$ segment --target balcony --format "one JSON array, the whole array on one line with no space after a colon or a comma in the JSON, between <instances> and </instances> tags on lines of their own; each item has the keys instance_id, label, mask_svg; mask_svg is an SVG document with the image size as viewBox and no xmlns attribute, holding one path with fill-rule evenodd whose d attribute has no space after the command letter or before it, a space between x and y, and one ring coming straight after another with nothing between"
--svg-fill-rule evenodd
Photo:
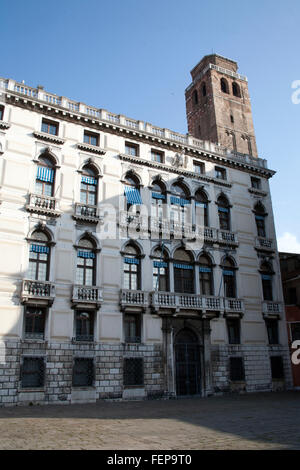
<instances>
[{"instance_id":1,"label":"balcony","mask_svg":"<svg viewBox=\"0 0 300 470\"><path fill-rule=\"evenodd\" d=\"M73 305L80 306L88 306L96 308L100 307L103 300L102 295L102 288L95 286L91 286L73 285L72 298L71 300Z\"/></svg>"},{"instance_id":2,"label":"balcony","mask_svg":"<svg viewBox=\"0 0 300 470\"><path fill-rule=\"evenodd\" d=\"M229 314L237 314L240 316L244 314L244 302L242 299L232 298L224 298L224 314L225 316Z\"/></svg>"},{"instance_id":3,"label":"balcony","mask_svg":"<svg viewBox=\"0 0 300 470\"><path fill-rule=\"evenodd\" d=\"M60 211L58 209L58 200L53 197L41 195L30 193L29 196L29 203L25 206L28 211L50 216L57 217L60 215Z\"/></svg>"},{"instance_id":4,"label":"balcony","mask_svg":"<svg viewBox=\"0 0 300 470\"><path fill-rule=\"evenodd\" d=\"M121 291L120 297L120 301L121 309L124 310L144 310L148 305L148 293L144 291L139 290L135 290L123 289Z\"/></svg>"},{"instance_id":5,"label":"balcony","mask_svg":"<svg viewBox=\"0 0 300 470\"><path fill-rule=\"evenodd\" d=\"M30 280L26 279L22 281L21 302L24 303L36 302L42 305L42 304L51 306L54 300L55 296L55 284L48 281Z\"/></svg>"},{"instance_id":6,"label":"balcony","mask_svg":"<svg viewBox=\"0 0 300 470\"><path fill-rule=\"evenodd\" d=\"M125 230L129 229L142 232L147 232L148 230L148 216L144 216L136 213L124 211L120 211L119 216L119 225L121 229L125 229Z\"/></svg>"},{"instance_id":7,"label":"balcony","mask_svg":"<svg viewBox=\"0 0 300 470\"><path fill-rule=\"evenodd\" d=\"M272 239L270 239L262 237L256 237L255 240L255 248L258 250L266 251L270 252L274 252L275 251L274 242Z\"/></svg>"},{"instance_id":8,"label":"balcony","mask_svg":"<svg viewBox=\"0 0 300 470\"><path fill-rule=\"evenodd\" d=\"M263 301L262 304L262 308L263 316L266 318L271 317L281 317L283 310L283 306L281 302L273 301Z\"/></svg>"},{"instance_id":9,"label":"balcony","mask_svg":"<svg viewBox=\"0 0 300 470\"><path fill-rule=\"evenodd\" d=\"M218 229L218 243L226 245L237 246L238 246L238 242L236 234L232 232L225 230Z\"/></svg>"},{"instance_id":10,"label":"balcony","mask_svg":"<svg viewBox=\"0 0 300 470\"><path fill-rule=\"evenodd\" d=\"M102 220L102 217L100 216L98 207L94 205L89 205L80 203L76 203L74 212L73 217L76 220L88 222L97 224L98 222Z\"/></svg>"},{"instance_id":11,"label":"balcony","mask_svg":"<svg viewBox=\"0 0 300 470\"><path fill-rule=\"evenodd\" d=\"M201 313L205 315L208 312L218 312L223 311L224 307L223 300L221 297L211 296L205 296L193 294L175 293L156 291L158 292L152 292L151 297L151 305L153 309L157 312L160 310L170 310L174 309L177 313L183 310L193 310L198 312L201 311Z\"/></svg>"},{"instance_id":12,"label":"balcony","mask_svg":"<svg viewBox=\"0 0 300 470\"><path fill-rule=\"evenodd\" d=\"M218 233L217 229L208 227L198 226L197 224L196 229L196 237L198 240L202 240L202 241L214 243L217 242L218 238Z\"/></svg>"}]
</instances>

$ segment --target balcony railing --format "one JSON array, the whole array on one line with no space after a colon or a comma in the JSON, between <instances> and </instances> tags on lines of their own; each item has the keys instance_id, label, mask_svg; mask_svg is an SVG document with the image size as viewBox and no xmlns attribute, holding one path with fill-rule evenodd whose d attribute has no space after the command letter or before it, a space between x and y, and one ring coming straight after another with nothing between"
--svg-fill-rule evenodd
<instances>
[{"instance_id":1,"label":"balcony railing","mask_svg":"<svg viewBox=\"0 0 300 470\"><path fill-rule=\"evenodd\" d=\"M29 198L29 202L26 206L26 209L31 212L35 212L43 214L55 216L59 216L60 215L60 211L58 209L58 200L53 197L35 194L34 193L30 193Z\"/></svg>"},{"instance_id":2,"label":"balcony railing","mask_svg":"<svg viewBox=\"0 0 300 470\"><path fill-rule=\"evenodd\" d=\"M72 303L75 304L91 304L99 306L102 302L103 298L102 297L102 290L100 287L94 286L90 286L74 285L73 287L72 298Z\"/></svg>"},{"instance_id":3,"label":"balcony railing","mask_svg":"<svg viewBox=\"0 0 300 470\"><path fill-rule=\"evenodd\" d=\"M121 296L120 301L121 307L142 307L144 308L148 306L148 293L144 291L138 290L121 289Z\"/></svg>"},{"instance_id":4,"label":"balcony railing","mask_svg":"<svg viewBox=\"0 0 300 470\"><path fill-rule=\"evenodd\" d=\"M205 296L193 294L175 293L158 291L156 292L152 292L151 297L151 306L156 310L168 308L170 309L174 309L177 311L188 309L197 310L201 310L202 312L211 311L222 311L224 308L224 303L222 297L212 296Z\"/></svg>"},{"instance_id":5,"label":"balcony railing","mask_svg":"<svg viewBox=\"0 0 300 470\"><path fill-rule=\"evenodd\" d=\"M146 216L129 212L125 211L120 211L119 218L119 224L122 229L129 229L143 231L148 231L148 216Z\"/></svg>"},{"instance_id":6,"label":"balcony railing","mask_svg":"<svg viewBox=\"0 0 300 470\"><path fill-rule=\"evenodd\" d=\"M88 221L94 223L98 223L101 219L98 207L94 205L90 205L79 203L75 203L75 208L73 217L75 220L79 220Z\"/></svg>"},{"instance_id":7,"label":"balcony railing","mask_svg":"<svg viewBox=\"0 0 300 470\"><path fill-rule=\"evenodd\" d=\"M243 300L234 298L224 298L224 311L227 312L240 313L244 313L244 304Z\"/></svg>"},{"instance_id":8,"label":"balcony railing","mask_svg":"<svg viewBox=\"0 0 300 470\"><path fill-rule=\"evenodd\" d=\"M228 231L219 229L218 232L218 242L222 244L230 245L234 245L234 246L238 245L237 237L235 233Z\"/></svg>"},{"instance_id":9,"label":"balcony railing","mask_svg":"<svg viewBox=\"0 0 300 470\"><path fill-rule=\"evenodd\" d=\"M283 307L281 302L273 301L263 301L262 306L263 314L264 316L273 315L281 315L283 310Z\"/></svg>"},{"instance_id":10,"label":"balcony railing","mask_svg":"<svg viewBox=\"0 0 300 470\"><path fill-rule=\"evenodd\" d=\"M21 298L23 302L27 302L31 300L44 300L50 303L52 303L55 297L55 284L48 281L30 280L22 280L22 287Z\"/></svg>"},{"instance_id":11,"label":"balcony railing","mask_svg":"<svg viewBox=\"0 0 300 470\"><path fill-rule=\"evenodd\" d=\"M274 241L271 239L266 238L262 237L256 237L255 242L255 246L257 249L269 251L274 251Z\"/></svg>"},{"instance_id":12,"label":"balcony railing","mask_svg":"<svg viewBox=\"0 0 300 470\"><path fill-rule=\"evenodd\" d=\"M73 341L78 342L93 342L94 340L94 335L90 335L86 334L82 335L79 334L72 338Z\"/></svg>"}]
</instances>

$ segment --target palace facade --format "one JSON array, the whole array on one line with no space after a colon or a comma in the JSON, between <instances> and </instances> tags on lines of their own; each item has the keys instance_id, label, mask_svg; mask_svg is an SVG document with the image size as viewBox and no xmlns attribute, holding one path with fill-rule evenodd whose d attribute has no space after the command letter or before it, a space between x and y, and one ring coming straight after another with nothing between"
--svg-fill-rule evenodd
<instances>
[{"instance_id":1,"label":"palace facade","mask_svg":"<svg viewBox=\"0 0 300 470\"><path fill-rule=\"evenodd\" d=\"M257 154L247 79L238 73L236 62L214 54L202 59L192 71L192 82L186 90L186 106L189 133L185 135L87 105L5 78L0 79L0 244L0 404L93 402L99 399L139 399L198 395L206 396L218 393L276 390L292 386L287 334L284 322L283 299L269 182L274 173Z\"/></svg>"}]
</instances>

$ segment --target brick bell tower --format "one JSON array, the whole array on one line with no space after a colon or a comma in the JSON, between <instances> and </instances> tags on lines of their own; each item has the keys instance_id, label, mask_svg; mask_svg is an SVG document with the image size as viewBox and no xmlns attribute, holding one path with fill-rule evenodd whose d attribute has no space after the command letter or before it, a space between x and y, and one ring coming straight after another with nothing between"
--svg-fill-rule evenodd
<instances>
[{"instance_id":1,"label":"brick bell tower","mask_svg":"<svg viewBox=\"0 0 300 470\"><path fill-rule=\"evenodd\" d=\"M257 157L257 151L248 86L247 78L237 73L238 66L236 62L216 54L212 54L205 57L191 70L192 82L185 92L188 129L188 133L201 140L208 140L222 145L233 151L251 155Z\"/></svg>"}]
</instances>

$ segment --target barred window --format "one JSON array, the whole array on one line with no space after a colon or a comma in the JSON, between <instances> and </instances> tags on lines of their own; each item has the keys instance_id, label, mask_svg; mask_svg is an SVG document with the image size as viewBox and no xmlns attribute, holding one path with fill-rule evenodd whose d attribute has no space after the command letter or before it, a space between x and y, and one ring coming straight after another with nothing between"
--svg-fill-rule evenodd
<instances>
[{"instance_id":1,"label":"barred window","mask_svg":"<svg viewBox=\"0 0 300 470\"><path fill-rule=\"evenodd\" d=\"M233 381L241 381L245 380L244 366L242 357L232 357L229 359L230 373L230 380Z\"/></svg>"},{"instance_id":2,"label":"barred window","mask_svg":"<svg viewBox=\"0 0 300 470\"><path fill-rule=\"evenodd\" d=\"M144 367L143 358L125 358L124 361L124 386L143 386L144 384Z\"/></svg>"},{"instance_id":3,"label":"barred window","mask_svg":"<svg viewBox=\"0 0 300 470\"><path fill-rule=\"evenodd\" d=\"M92 386L94 381L94 372L93 359L89 358L75 358L74 362L73 371L73 387L83 387Z\"/></svg>"},{"instance_id":4,"label":"barred window","mask_svg":"<svg viewBox=\"0 0 300 470\"><path fill-rule=\"evenodd\" d=\"M38 388L43 387L44 383L45 375L45 366L43 357L23 357L23 363L21 369L21 384L22 388Z\"/></svg>"},{"instance_id":5,"label":"barred window","mask_svg":"<svg viewBox=\"0 0 300 470\"><path fill-rule=\"evenodd\" d=\"M284 378L284 374L283 361L281 356L273 356L270 358L271 362L271 369L272 379L282 379Z\"/></svg>"}]
</instances>

